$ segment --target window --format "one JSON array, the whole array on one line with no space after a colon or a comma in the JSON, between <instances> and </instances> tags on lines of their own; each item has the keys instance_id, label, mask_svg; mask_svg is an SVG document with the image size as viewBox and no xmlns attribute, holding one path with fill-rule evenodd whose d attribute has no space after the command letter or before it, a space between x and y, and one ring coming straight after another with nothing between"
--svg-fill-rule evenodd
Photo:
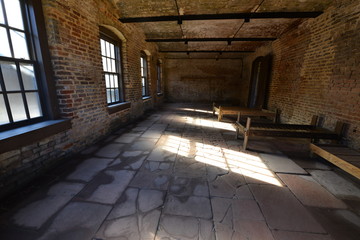
<instances>
[{"instance_id":1,"label":"window","mask_svg":"<svg viewBox=\"0 0 360 240\"><path fill-rule=\"evenodd\" d=\"M162 66L160 60L157 65L157 93L160 94L162 93Z\"/></svg>"},{"instance_id":2,"label":"window","mask_svg":"<svg viewBox=\"0 0 360 240\"><path fill-rule=\"evenodd\" d=\"M148 88L148 75L147 64L146 55L142 53L140 61L141 65L141 74L142 92L142 96L144 97L149 95Z\"/></svg>"},{"instance_id":3,"label":"window","mask_svg":"<svg viewBox=\"0 0 360 240\"><path fill-rule=\"evenodd\" d=\"M34 47L41 48L41 44L37 32L37 38L33 37L36 27L35 18L32 11L34 6L30 9L28 5L24 1L14 0L0 0L0 37L1 41L0 50L0 130L6 130L41 121L51 113L46 113L44 104L43 85L41 79L44 79L44 65L40 66L38 62L43 56L41 50ZM25 1L32 4L38 3L38 1Z\"/></svg>"},{"instance_id":4,"label":"window","mask_svg":"<svg viewBox=\"0 0 360 240\"><path fill-rule=\"evenodd\" d=\"M122 79L121 66L121 53L120 49L121 43L119 39L118 41L112 36L108 36L112 33L102 33L100 41L101 49L103 72L105 79L106 90L107 100L108 105L111 105L119 103L124 102L123 83Z\"/></svg>"}]
</instances>

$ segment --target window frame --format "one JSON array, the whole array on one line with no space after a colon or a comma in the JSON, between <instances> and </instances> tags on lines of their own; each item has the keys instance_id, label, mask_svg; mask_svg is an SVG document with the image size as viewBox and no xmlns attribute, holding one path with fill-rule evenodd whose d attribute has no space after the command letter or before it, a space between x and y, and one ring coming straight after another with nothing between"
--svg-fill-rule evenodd
<instances>
[{"instance_id":1,"label":"window frame","mask_svg":"<svg viewBox=\"0 0 360 240\"><path fill-rule=\"evenodd\" d=\"M162 94L162 62L159 60L157 63L157 93L158 95Z\"/></svg>"},{"instance_id":2,"label":"window frame","mask_svg":"<svg viewBox=\"0 0 360 240\"><path fill-rule=\"evenodd\" d=\"M107 106L111 106L119 104L125 103L125 89L123 73L122 54L122 42L113 32L109 30L104 27L100 26L100 49L101 47L101 40L107 41L108 42L114 45L115 63L116 72L108 72L104 71L104 64L102 60L102 71L103 79L105 83L106 95L106 100ZM116 75L118 79L118 86L117 88L119 92L119 99L118 101L114 101L108 102L108 94L107 90L110 89L117 89L115 88L108 88L106 85L106 74ZM109 56L104 56L100 51L101 56L101 60L104 57L109 58Z\"/></svg>"},{"instance_id":3,"label":"window frame","mask_svg":"<svg viewBox=\"0 0 360 240\"><path fill-rule=\"evenodd\" d=\"M23 30L10 26L7 21L6 16L7 14L4 1L0 0L0 4L3 10L4 18L4 23L0 25L0 26L5 28L12 57L0 56L0 60L3 62L8 62L16 66L16 73L20 86L20 90L14 91L6 91L5 81L0 68L0 82L2 90L3 98L8 116L9 123L0 125L0 132L18 128L51 119L55 119L59 117L55 87L52 74L52 68L47 40L45 25L41 0L29 0L19 1L24 28ZM29 55L29 59L17 58L14 55L14 51L10 34L11 29L25 34L27 48ZM21 94L23 99L26 116L27 119L14 122L11 115L11 110L8 95L15 92ZM37 90L25 90L20 69L20 64L30 64L33 66L35 79L37 86ZM34 92L38 93L41 111L42 115L38 117L31 117L29 112L28 101L24 95L28 92Z\"/></svg>"},{"instance_id":4,"label":"window frame","mask_svg":"<svg viewBox=\"0 0 360 240\"><path fill-rule=\"evenodd\" d=\"M143 99L150 96L149 91L149 82L148 61L147 56L146 54L142 52L140 56L140 75L142 91L141 91ZM144 72L144 75L141 73ZM142 64L143 66L143 67L141 66Z\"/></svg>"}]
</instances>

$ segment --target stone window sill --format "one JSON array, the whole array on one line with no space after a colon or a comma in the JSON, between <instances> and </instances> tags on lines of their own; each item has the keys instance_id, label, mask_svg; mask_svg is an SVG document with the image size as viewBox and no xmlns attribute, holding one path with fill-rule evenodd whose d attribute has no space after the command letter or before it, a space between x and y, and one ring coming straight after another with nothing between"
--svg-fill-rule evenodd
<instances>
[{"instance_id":1,"label":"stone window sill","mask_svg":"<svg viewBox=\"0 0 360 240\"><path fill-rule=\"evenodd\" d=\"M143 101L147 101L151 99L151 96L144 96L146 97L142 97L142 99Z\"/></svg>"},{"instance_id":2,"label":"stone window sill","mask_svg":"<svg viewBox=\"0 0 360 240\"><path fill-rule=\"evenodd\" d=\"M131 104L130 102L122 102L124 103L114 104L116 105L111 105L107 107L108 113L111 114L124 110L130 108Z\"/></svg>"},{"instance_id":3,"label":"stone window sill","mask_svg":"<svg viewBox=\"0 0 360 240\"><path fill-rule=\"evenodd\" d=\"M0 154L26 146L39 141L43 139L64 131L71 128L71 119L61 119L59 120L50 120L10 130L0 132Z\"/></svg>"}]
</instances>

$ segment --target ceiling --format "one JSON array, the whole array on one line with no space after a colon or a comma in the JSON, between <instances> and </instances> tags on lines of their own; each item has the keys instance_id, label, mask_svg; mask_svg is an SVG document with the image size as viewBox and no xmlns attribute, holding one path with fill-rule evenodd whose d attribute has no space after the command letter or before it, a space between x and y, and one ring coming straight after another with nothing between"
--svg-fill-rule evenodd
<instances>
[{"instance_id":1,"label":"ceiling","mask_svg":"<svg viewBox=\"0 0 360 240\"><path fill-rule=\"evenodd\" d=\"M144 30L147 40L151 41L157 39L182 41L180 42L157 42L160 51L166 51L167 57L228 58L238 57L266 44L279 37L285 32L307 19L309 15L301 16L306 12L317 16L331 4L332 0L113 0L119 11L120 21L131 21L124 24L136 24ZM159 17L173 16L167 21L157 21ZM247 14L246 20L242 15L233 17L236 13ZM198 20L185 20L188 15ZM273 38L266 41L256 38ZM284 18L281 14L291 12ZM210 19L220 17L226 19ZM250 40L242 38L255 38ZM220 42L216 38L222 38ZM295 13L300 13L298 17ZM149 18L144 21L144 17ZM199 41L199 37L204 41Z\"/></svg>"}]
</instances>

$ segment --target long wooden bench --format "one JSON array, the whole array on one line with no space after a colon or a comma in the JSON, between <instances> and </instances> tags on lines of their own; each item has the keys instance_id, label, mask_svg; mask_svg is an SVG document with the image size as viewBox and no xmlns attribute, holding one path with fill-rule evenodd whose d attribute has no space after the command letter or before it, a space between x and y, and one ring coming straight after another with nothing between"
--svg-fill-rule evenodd
<instances>
[{"instance_id":1,"label":"long wooden bench","mask_svg":"<svg viewBox=\"0 0 360 240\"><path fill-rule=\"evenodd\" d=\"M323 158L342 169L360 180L360 152L354 150L342 145L338 145L320 144L310 143L310 149L312 153L317 155Z\"/></svg>"},{"instance_id":2,"label":"long wooden bench","mask_svg":"<svg viewBox=\"0 0 360 240\"><path fill-rule=\"evenodd\" d=\"M252 120L249 116L246 121L237 121L235 125L236 129L236 140L240 132L244 136L243 149L246 150L249 138L249 137L254 136L277 137L302 138L307 138L312 140L323 139L331 139L336 141L340 139L343 125L341 122L338 122L334 132L327 129L320 127L316 126L317 120L317 116L313 116L310 125L289 124L271 123L256 122L252 122Z\"/></svg>"},{"instance_id":3,"label":"long wooden bench","mask_svg":"<svg viewBox=\"0 0 360 240\"><path fill-rule=\"evenodd\" d=\"M213 103L213 115L215 116L216 112L218 115L218 121L221 121L224 115L238 115L238 119L240 118L240 114L242 116L249 116L253 117L255 116L262 117L266 117L270 118L275 122L277 118L277 112L264 109L248 108L244 107L230 106L223 106Z\"/></svg>"}]
</instances>

